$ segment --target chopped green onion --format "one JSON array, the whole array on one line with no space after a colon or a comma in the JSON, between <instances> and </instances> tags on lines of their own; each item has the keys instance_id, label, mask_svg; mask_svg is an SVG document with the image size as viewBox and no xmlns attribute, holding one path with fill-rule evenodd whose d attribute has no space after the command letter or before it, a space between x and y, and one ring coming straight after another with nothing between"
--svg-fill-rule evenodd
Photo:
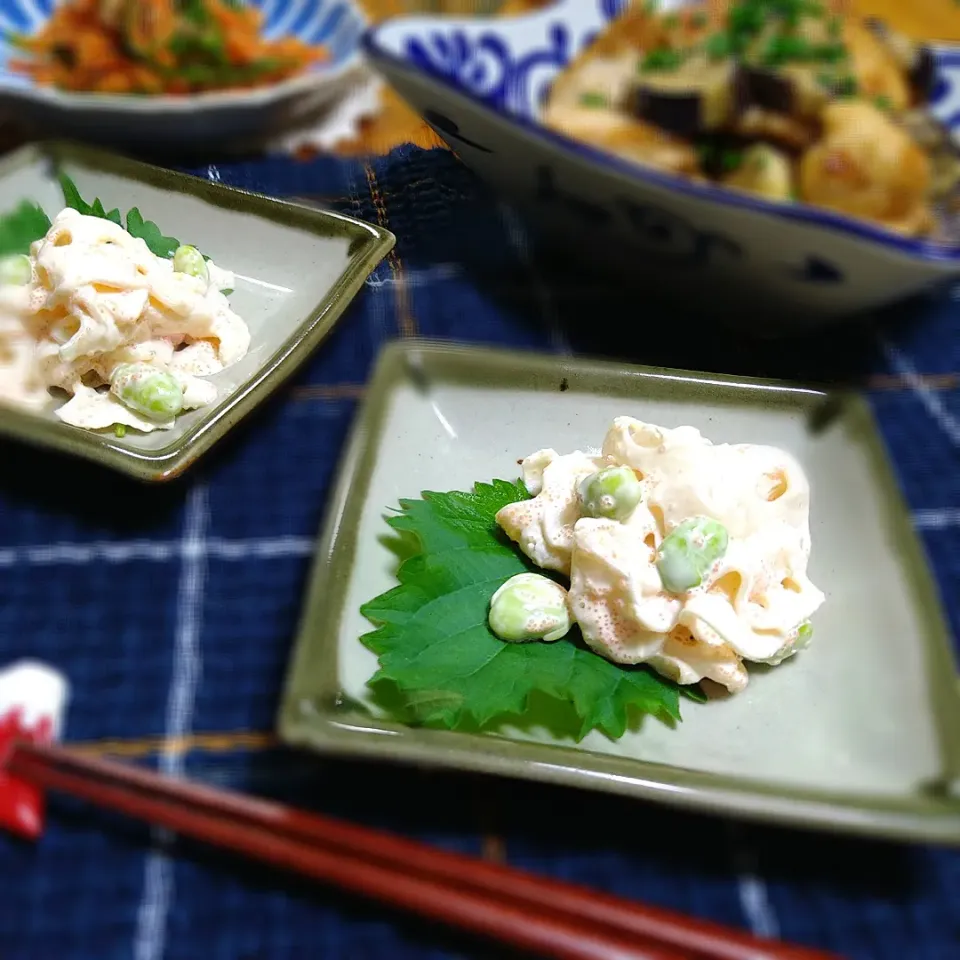
<instances>
[{"instance_id":1,"label":"chopped green onion","mask_svg":"<svg viewBox=\"0 0 960 960\"><path fill-rule=\"evenodd\" d=\"M114 432L117 438L121 438L125 437L126 433L126 426L123 424L116 424Z\"/></svg>"},{"instance_id":2,"label":"chopped green onion","mask_svg":"<svg viewBox=\"0 0 960 960\"><path fill-rule=\"evenodd\" d=\"M765 11L760 7L747 4L741 4L730 9L728 16L728 24L731 31L740 34L754 34L760 31L765 25Z\"/></svg>"},{"instance_id":3,"label":"chopped green onion","mask_svg":"<svg viewBox=\"0 0 960 960\"><path fill-rule=\"evenodd\" d=\"M179 0L178 7L181 14L188 20L198 25L205 25L208 20L208 15L204 3L200 0Z\"/></svg>"},{"instance_id":4,"label":"chopped green onion","mask_svg":"<svg viewBox=\"0 0 960 960\"><path fill-rule=\"evenodd\" d=\"M771 37L767 43L761 55L761 59L764 64L772 66L779 65L789 61L806 61L812 58L814 49L810 42L801 36L787 34Z\"/></svg>"},{"instance_id":5,"label":"chopped green onion","mask_svg":"<svg viewBox=\"0 0 960 960\"><path fill-rule=\"evenodd\" d=\"M842 98L856 96L858 89L858 85L855 77L845 74L841 75L824 72L817 75L817 82L834 96Z\"/></svg>"},{"instance_id":6,"label":"chopped green onion","mask_svg":"<svg viewBox=\"0 0 960 960\"><path fill-rule=\"evenodd\" d=\"M834 63L844 60L847 56L847 49L843 43L835 42L833 43L817 45L812 48L814 58L821 62Z\"/></svg>"},{"instance_id":7,"label":"chopped green onion","mask_svg":"<svg viewBox=\"0 0 960 960\"><path fill-rule=\"evenodd\" d=\"M835 86L835 92L837 97L852 97L856 95L858 91L858 85L856 79L852 76L846 75L839 78Z\"/></svg>"},{"instance_id":8,"label":"chopped green onion","mask_svg":"<svg viewBox=\"0 0 960 960\"><path fill-rule=\"evenodd\" d=\"M585 107L594 108L602 108L608 106L609 102L607 98L604 94L596 92L586 92L580 98L580 104Z\"/></svg>"},{"instance_id":9,"label":"chopped green onion","mask_svg":"<svg viewBox=\"0 0 960 960\"><path fill-rule=\"evenodd\" d=\"M742 151L728 149L723 151L721 155L721 165L724 172L730 172L741 166L743 162L743 155Z\"/></svg>"},{"instance_id":10,"label":"chopped green onion","mask_svg":"<svg viewBox=\"0 0 960 960\"><path fill-rule=\"evenodd\" d=\"M874 102L878 109L885 111L890 111L892 108L892 100L886 95L879 95L874 98Z\"/></svg>"},{"instance_id":11,"label":"chopped green onion","mask_svg":"<svg viewBox=\"0 0 960 960\"><path fill-rule=\"evenodd\" d=\"M721 60L731 55L733 48L729 35L725 33L716 33L707 38L705 45L705 51L710 59L715 60Z\"/></svg>"},{"instance_id":12,"label":"chopped green onion","mask_svg":"<svg viewBox=\"0 0 960 960\"><path fill-rule=\"evenodd\" d=\"M640 65L640 72L676 70L683 63L684 57L681 52L667 48L659 48L649 52L644 58Z\"/></svg>"},{"instance_id":13,"label":"chopped green onion","mask_svg":"<svg viewBox=\"0 0 960 960\"><path fill-rule=\"evenodd\" d=\"M726 29L713 33L705 39L702 49L709 59L716 61L744 55L758 39L763 48L757 53L759 61L768 66L778 66L793 62L839 63L847 59L849 53L841 39L843 23L840 17L831 17L827 28L831 39L827 42L813 42L797 30L801 17L826 18L827 8L820 0L741 0L730 5L726 15ZM649 53L641 62L640 72L677 69L692 51L658 49ZM689 15L687 22L694 27L704 27L710 20L702 10ZM681 16L671 13L663 18L664 27L672 28L683 22ZM766 29L774 26L774 33L770 37ZM646 10L654 5L648 0Z\"/></svg>"}]
</instances>

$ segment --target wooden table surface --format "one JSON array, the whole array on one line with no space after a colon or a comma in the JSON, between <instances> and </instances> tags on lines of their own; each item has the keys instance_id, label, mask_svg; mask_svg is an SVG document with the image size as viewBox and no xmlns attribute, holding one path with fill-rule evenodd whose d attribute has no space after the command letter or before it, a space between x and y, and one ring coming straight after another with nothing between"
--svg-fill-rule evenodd
<instances>
[{"instance_id":1,"label":"wooden table surface","mask_svg":"<svg viewBox=\"0 0 960 960\"><path fill-rule=\"evenodd\" d=\"M881 17L905 34L921 39L960 42L960 0L853 0L853 6L862 13ZM383 154L401 144L411 142L423 147L443 146L443 142L433 132L391 89L383 93L382 112L376 119L367 123L357 139L341 146L338 151L346 155ZM427 10L464 14L479 7L486 10L499 6L499 15L511 15L544 5L544 0L507 0L502 4L472 0L436 0L424 2L413 0L360 0L370 19L375 22L387 17Z\"/></svg>"}]
</instances>

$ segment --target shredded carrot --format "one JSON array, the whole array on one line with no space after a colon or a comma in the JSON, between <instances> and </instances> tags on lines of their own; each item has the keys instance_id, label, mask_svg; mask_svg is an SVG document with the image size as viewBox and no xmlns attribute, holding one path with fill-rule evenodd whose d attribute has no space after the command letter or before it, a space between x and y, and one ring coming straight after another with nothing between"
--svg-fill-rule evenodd
<instances>
[{"instance_id":1,"label":"shredded carrot","mask_svg":"<svg viewBox=\"0 0 960 960\"><path fill-rule=\"evenodd\" d=\"M75 91L141 94L185 94L208 90L252 88L286 79L327 58L326 51L291 37L268 40L261 35L262 15L258 9L224 0L64 0L36 35L16 38L20 56L12 65L15 70L31 75L37 83Z\"/></svg>"}]
</instances>

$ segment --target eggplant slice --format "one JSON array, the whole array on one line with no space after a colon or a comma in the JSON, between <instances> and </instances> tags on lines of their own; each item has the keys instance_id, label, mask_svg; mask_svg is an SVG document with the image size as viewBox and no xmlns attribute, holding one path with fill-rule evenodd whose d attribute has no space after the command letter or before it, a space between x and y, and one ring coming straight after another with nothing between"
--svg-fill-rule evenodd
<instances>
[{"instance_id":1,"label":"eggplant slice","mask_svg":"<svg viewBox=\"0 0 960 960\"><path fill-rule=\"evenodd\" d=\"M915 109L904 114L898 120L900 124L919 146L925 150L930 159L932 173L931 198L936 203L951 202L954 206L960 198L960 146L956 143L950 130L934 116L921 109Z\"/></svg>"},{"instance_id":2,"label":"eggplant slice","mask_svg":"<svg viewBox=\"0 0 960 960\"><path fill-rule=\"evenodd\" d=\"M781 71L748 65L744 65L738 73L738 96L744 108L756 107L762 110L791 115L796 109L797 96L792 78Z\"/></svg>"},{"instance_id":3,"label":"eggplant slice","mask_svg":"<svg viewBox=\"0 0 960 960\"><path fill-rule=\"evenodd\" d=\"M831 76L821 67L802 65L792 65L776 69L755 65L744 64L738 72L738 94L743 112L755 108L764 111L783 115L805 123L815 121L831 96L841 93L842 77L836 76L836 88L828 86L823 78Z\"/></svg>"},{"instance_id":4,"label":"eggplant slice","mask_svg":"<svg viewBox=\"0 0 960 960\"><path fill-rule=\"evenodd\" d=\"M734 128L735 133L745 140L767 142L792 152L800 152L811 146L817 139L817 126L785 114L764 110L758 107L750 107L741 114Z\"/></svg>"},{"instance_id":5,"label":"eggplant slice","mask_svg":"<svg viewBox=\"0 0 960 960\"><path fill-rule=\"evenodd\" d=\"M792 151L805 149L816 138L815 117L828 99L828 91L818 84L814 71L805 69L769 70L728 61L717 63L692 58L682 69L640 74L628 99L631 112L640 120L685 138L696 138L721 132L731 132L744 139L768 141Z\"/></svg>"},{"instance_id":6,"label":"eggplant slice","mask_svg":"<svg viewBox=\"0 0 960 960\"><path fill-rule=\"evenodd\" d=\"M926 45L918 45L916 57L908 75L918 102L926 104L932 98L937 82L937 69L936 60L930 47Z\"/></svg>"},{"instance_id":7,"label":"eggplant slice","mask_svg":"<svg viewBox=\"0 0 960 960\"><path fill-rule=\"evenodd\" d=\"M870 31L889 51L906 74L917 102L923 104L928 102L933 92L936 81L936 63L932 51L928 45L919 43L889 27L884 21L874 17L869 17L864 19L864 24Z\"/></svg>"},{"instance_id":8,"label":"eggplant slice","mask_svg":"<svg viewBox=\"0 0 960 960\"><path fill-rule=\"evenodd\" d=\"M628 100L630 111L638 119L681 137L691 138L727 128L734 119L739 105L737 94L737 66L731 61L713 63L705 57L691 57L677 69L643 72L638 75Z\"/></svg>"}]
</instances>

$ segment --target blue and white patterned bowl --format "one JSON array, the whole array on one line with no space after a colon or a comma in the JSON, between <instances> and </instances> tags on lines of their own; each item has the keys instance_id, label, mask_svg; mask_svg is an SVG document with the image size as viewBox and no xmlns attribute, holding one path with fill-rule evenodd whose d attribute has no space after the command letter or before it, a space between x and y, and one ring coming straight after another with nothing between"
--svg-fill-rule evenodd
<instances>
[{"instance_id":1,"label":"blue and white patterned bowl","mask_svg":"<svg viewBox=\"0 0 960 960\"><path fill-rule=\"evenodd\" d=\"M808 321L841 316L886 304L960 276L960 247L902 238L868 223L804 205L784 206L707 185L696 184L624 161L543 128L536 119L551 81L620 10L624 0L562 0L546 10L516 19L488 20L435 17L403 17L384 22L366 34L363 45L374 65L477 173L529 211L533 222L583 256L627 264L664 288L750 314L764 313L774 328L794 314ZM940 74L933 111L960 135L960 46L936 48Z\"/></svg>"},{"instance_id":2,"label":"blue and white patterned bowl","mask_svg":"<svg viewBox=\"0 0 960 960\"><path fill-rule=\"evenodd\" d=\"M63 0L0 0L0 108L46 135L125 145L197 147L246 140L285 130L303 116L339 96L362 68L360 41L367 24L358 7L350 0L248 0L263 11L266 37L295 36L307 43L323 45L329 52L329 59L286 81L252 90L214 92L183 96L138 96L66 92L39 85L9 67L17 53L3 37L8 34L35 33Z\"/></svg>"}]
</instances>

